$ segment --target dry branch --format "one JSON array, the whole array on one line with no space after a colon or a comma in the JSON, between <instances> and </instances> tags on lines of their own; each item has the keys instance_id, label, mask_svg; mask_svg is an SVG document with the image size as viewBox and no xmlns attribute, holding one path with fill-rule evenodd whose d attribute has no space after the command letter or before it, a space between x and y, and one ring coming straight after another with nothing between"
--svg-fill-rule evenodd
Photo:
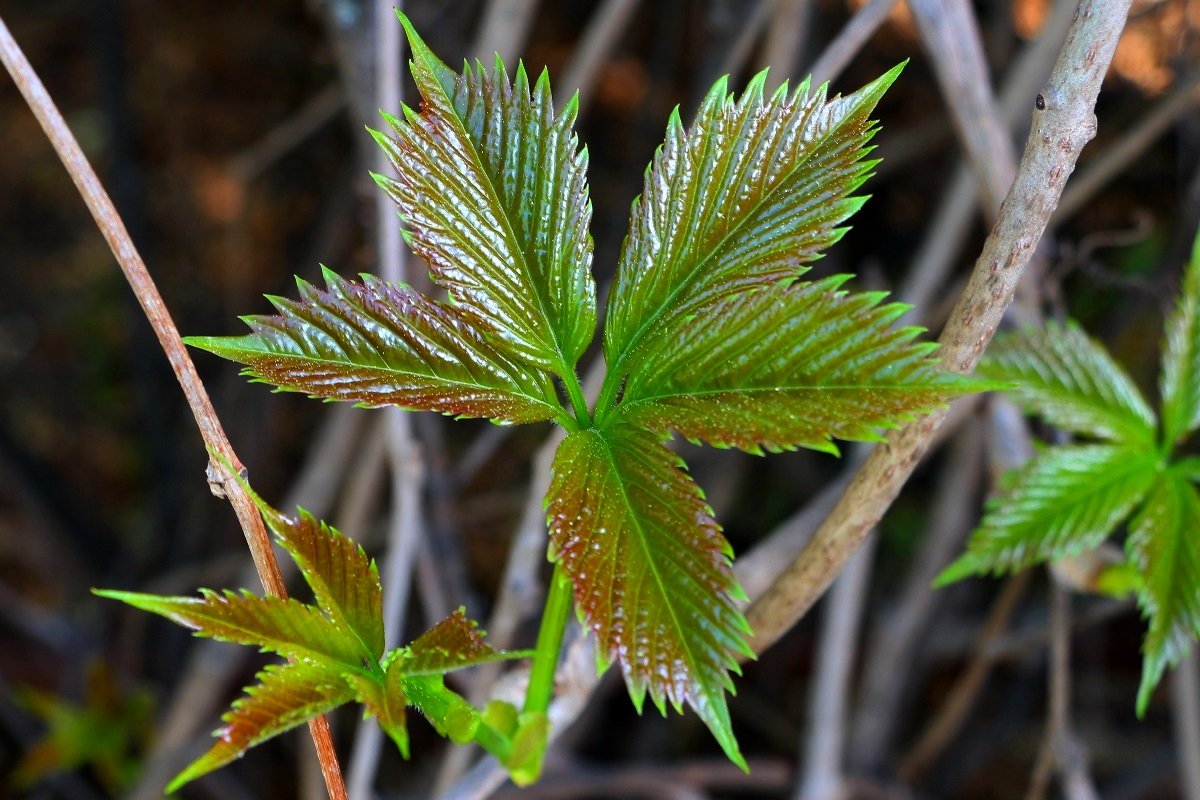
<instances>
[{"instance_id":1,"label":"dry branch","mask_svg":"<svg viewBox=\"0 0 1200 800\"><path fill-rule=\"evenodd\" d=\"M1125 20L1131 0L1083 0L1051 76L1038 98L1031 131L1013 187L1005 200L965 290L940 339L942 361L948 368L965 373L971 372L995 332L1083 147L1096 135L1095 102ZM751 646L761 654L801 618L822 593L886 511L924 453L931 438L947 414L941 411L899 430L874 451L824 525L790 568L749 610L748 618L756 633Z\"/></svg>"}]
</instances>

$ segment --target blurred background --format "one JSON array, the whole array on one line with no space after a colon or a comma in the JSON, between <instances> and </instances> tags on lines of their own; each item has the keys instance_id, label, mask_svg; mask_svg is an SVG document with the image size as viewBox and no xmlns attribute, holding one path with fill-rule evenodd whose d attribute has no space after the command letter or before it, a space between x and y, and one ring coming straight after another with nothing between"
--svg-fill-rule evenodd
<instances>
[{"instance_id":1,"label":"blurred background","mask_svg":"<svg viewBox=\"0 0 1200 800\"><path fill-rule=\"evenodd\" d=\"M0 756L0 797L156 797L172 773L204 749L222 710L268 659L247 649L203 643L173 625L90 595L91 586L187 595L199 587L259 587L231 508L207 491L204 447L164 357L89 214L8 77L0 79ZM619 682L606 679L526 797L1012 798L1025 796L1045 744L1051 581L1042 573L1006 582L978 580L933 593L928 579L960 549L1004 460L1004 429L982 412L961 422L951 443L933 453L892 509L836 615L817 609L739 679L733 723L753 768L747 777L727 763L694 716L636 717ZM316 280L321 262L346 276L376 269L374 155L374 14L364 0L162 3L151 0L0 0L0 11L107 185L183 334L241 334L239 315L270 311L262 294L294 294L293 276ZM405 0L405 11L448 64L495 52L551 73L559 102L580 90L579 137L589 147L596 276L603 292L613 273L630 206L673 106L689 114L716 77L731 72L735 88L770 63L772 82L816 72L838 91L851 91L907 57L909 66L878 107L880 168L865 189L874 196L813 274L856 273L861 285L893 289L936 334L980 248L996 190L974 179L951 116L959 97L937 78L936 59L947 59L906 3L854 0ZM1099 100L1099 137L1087 147L1016 307L1080 319L1154 397L1160 330L1200 219L1200 1L1137 2ZM506 591L517 646L532 642L542 586L504 578L513 539L541 544L530 484L548 425L508 429L417 414L411 421L421 465L421 552L405 630L416 634L461 603L486 624ZM1181 771L1200 709L1181 676L1195 680L1195 663L1166 680L1143 721L1133 716L1143 628L1132 604L1092 596L1084 584L1071 593L1070 721L1054 792L1094 787L1104 799L1200 797ZM379 412L334 407L247 383L232 365L201 353L195 361L256 490L281 509L303 504L386 558L390 481ZM757 457L682 447L747 570L776 568L801 546L854 460L804 452ZM1032 109L1075 5L1069 0L997 0L972 6L1000 119L1020 154ZM182 793L190 798L322 797L306 734L289 733ZM379 797L427 797L457 787L467 763L416 719L411 763L387 747L366 773ZM336 744L348 768L358 738L355 712L334 716ZM861 44L843 36L851 20L864 28Z\"/></svg>"}]
</instances>

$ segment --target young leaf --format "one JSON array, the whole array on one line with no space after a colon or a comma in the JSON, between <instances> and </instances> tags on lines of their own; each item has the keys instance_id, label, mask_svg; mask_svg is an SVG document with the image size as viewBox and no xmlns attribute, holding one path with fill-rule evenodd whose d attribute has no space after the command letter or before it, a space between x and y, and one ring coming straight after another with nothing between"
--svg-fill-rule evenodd
<instances>
[{"instance_id":1,"label":"young leaf","mask_svg":"<svg viewBox=\"0 0 1200 800\"><path fill-rule=\"evenodd\" d=\"M1143 673L1137 701L1138 715L1143 714L1153 691L1167 666L1177 664L1192 647L1192 639L1200 633L1200 541L1196 538L1200 525L1200 496L1187 478L1169 470L1160 476L1145 505L1132 521L1126 543L1127 550L1145 578L1138 602L1150 626L1143 646L1144 657Z\"/></svg>"},{"instance_id":2,"label":"young leaf","mask_svg":"<svg viewBox=\"0 0 1200 800\"><path fill-rule=\"evenodd\" d=\"M240 757L250 748L272 737L328 712L353 699L354 693L337 671L313 664L300 662L268 666L258 674L259 683L246 689L246 696L239 698L222 718L224 725L213 734L219 740L208 752L191 764L168 784L167 793L174 792L184 785Z\"/></svg>"},{"instance_id":3,"label":"young leaf","mask_svg":"<svg viewBox=\"0 0 1200 800\"><path fill-rule=\"evenodd\" d=\"M354 401L365 406L393 405L463 417L487 417L500 422L521 423L551 419L559 410L552 385L546 375L514 363L486 341L473 323L458 309L431 300L406 286L389 284L365 275L363 285L347 281L325 269L326 292L299 280L300 302L271 297L280 315L244 317L253 333L239 337L189 337L187 343L247 366L246 374L282 389L333 400Z\"/></svg>"},{"instance_id":4,"label":"young leaf","mask_svg":"<svg viewBox=\"0 0 1200 800\"><path fill-rule=\"evenodd\" d=\"M682 321L644 345L650 369L630 376L619 407L627 419L660 431L675 429L688 438L755 452L806 447L837 453L830 437L852 440L877 440L878 431L930 410L957 395L977 387L970 379L941 369L930 356L933 345L912 342L919 329L888 327L906 308L898 304L880 305L882 293L847 294L838 290L849 276L837 276L814 283L769 286L718 300L697 317Z\"/></svg>"},{"instance_id":5,"label":"young leaf","mask_svg":"<svg viewBox=\"0 0 1200 800\"><path fill-rule=\"evenodd\" d=\"M837 226L861 206L866 198L849 196L862 184L875 162L862 160L875 127L868 115L902 69L902 64L851 95L826 101L826 85L811 94L807 80L790 95L785 87L764 98L765 72L755 77L739 100L728 94L725 79L718 81L704 100L690 130L685 130L676 111L669 122L665 141L646 173L644 193L635 204L608 305L604 344L611 388L642 365L653 372L654 363L636 352L648 332L665 318L685 318L726 295L769 283L788 282L808 270L806 266L846 231Z\"/></svg>"},{"instance_id":6,"label":"young leaf","mask_svg":"<svg viewBox=\"0 0 1200 800\"><path fill-rule=\"evenodd\" d=\"M346 675L347 680L356 690L357 699L366 707L367 713L374 717L382 729L396 745L403 758L408 759L410 754L406 717L408 701L398 670L388 668L382 681L374 677L368 677L360 674Z\"/></svg>"},{"instance_id":7,"label":"young leaf","mask_svg":"<svg viewBox=\"0 0 1200 800\"><path fill-rule=\"evenodd\" d=\"M376 178L399 206L412 249L431 264L433 280L448 289L459 306L480 319L504 342L504 350L554 372L572 368L593 337L596 319L595 287L589 270L593 246L588 231L591 214L586 178L587 156L572 131L578 103L573 99L559 115L554 112L547 74L543 73L531 91L524 67L519 65L512 84L498 59L493 73L478 64L457 76L430 51L403 14L399 14L413 51L412 73L422 97L421 113L405 108L404 119L388 118L396 139L374 133L397 169L397 178Z\"/></svg>"},{"instance_id":8,"label":"young leaf","mask_svg":"<svg viewBox=\"0 0 1200 800\"><path fill-rule=\"evenodd\" d=\"M990 501L980 527L972 534L967 552L947 568L934 583L942 586L973 574L1006 572L1083 551L1099 545L1145 496L1155 479L1158 457L1151 451L1107 444L1054 447L1008 475L1000 495Z\"/></svg>"},{"instance_id":9,"label":"young leaf","mask_svg":"<svg viewBox=\"0 0 1200 800\"><path fill-rule=\"evenodd\" d=\"M708 726L731 760L745 767L732 732L724 692L733 688L727 670L738 671L736 654L752 655L745 640L749 628L734 601L743 595L729 568L732 553L698 488L681 468L683 463L651 433L623 423L602 429L588 429L572 433L562 442L555 457L547 511L551 537L551 559L562 564L572 580L577 607L597 636L601 656L620 660L631 697L640 711L647 692L662 712L668 699L677 710L686 700Z\"/></svg>"},{"instance_id":10,"label":"young leaf","mask_svg":"<svg viewBox=\"0 0 1200 800\"><path fill-rule=\"evenodd\" d=\"M338 627L348 630L358 642L362 658L375 663L382 657L384 649L384 631L381 588L377 567L357 543L300 508L296 517L288 517L273 509L245 486L264 519L297 564L304 578L313 591L318 605Z\"/></svg>"},{"instance_id":11,"label":"young leaf","mask_svg":"<svg viewBox=\"0 0 1200 800\"><path fill-rule=\"evenodd\" d=\"M486 644L476 622L467 618L465 609L461 607L451 615L434 626L408 645L405 652L394 662L405 676L426 675L439 675L451 671L479 664L528 656L526 652L516 653L496 650Z\"/></svg>"},{"instance_id":12,"label":"young leaf","mask_svg":"<svg viewBox=\"0 0 1200 800\"><path fill-rule=\"evenodd\" d=\"M93 590L96 595L124 602L139 609L160 615L196 631L196 635L242 644L259 646L262 650L288 657L320 664L345 664L361 667L359 642L349 631L335 625L316 608L291 599L280 599L272 596L258 597L244 591L240 594L229 591L222 593L201 589L201 597L174 597L110 590Z\"/></svg>"},{"instance_id":13,"label":"young leaf","mask_svg":"<svg viewBox=\"0 0 1200 800\"><path fill-rule=\"evenodd\" d=\"M1100 344L1091 339L1073 322L1063 324L1048 322L1044 328L1032 328L996 338L975 374L1015 384L1010 395L1029 412L1043 417L1052 425L1071 432L1147 447L1153 446L1156 430L1155 415L1133 382Z\"/></svg>"},{"instance_id":14,"label":"young leaf","mask_svg":"<svg viewBox=\"0 0 1200 800\"><path fill-rule=\"evenodd\" d=\"M1200 231L1198 231L1177 304L1166 325L1166 340L1163 350L1160 384L1163 405L1164 441L1172 447L1183 436L1200 426Z\"/></svg>"}]
</instances>

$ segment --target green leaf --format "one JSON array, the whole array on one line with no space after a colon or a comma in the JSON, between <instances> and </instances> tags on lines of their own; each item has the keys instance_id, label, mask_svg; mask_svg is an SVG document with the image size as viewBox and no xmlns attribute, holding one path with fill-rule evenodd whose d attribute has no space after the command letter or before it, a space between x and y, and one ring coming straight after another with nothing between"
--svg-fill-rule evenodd
<instances>
[{"instance_id":1,"label":"green leaf","mask_svg":"<svg viewBox=\"0 0 1200 800\"><path fill-rule=\"evenodd\" d=\"M700 313L722 297L756 286L791 281L847 230L837 226L858 209L867 198L850 196L866 179L875 162L863 160L876 127L867 116L904 66L900 65L853 94L826 101L827 85L811 94L808 80L790 94L785 85L769 97L764 96L765 72L754 77L740 99L728 94L726 80L719 80L702 103L690 130L685 130L676 111L669 122L665 140L646 173L644 192L635 206L608 304L604 342L605 357L610 369L609 397L627 374L654 369L653 361L638 352L639 345L658 324Z\"/></svg>"},{"instance_id":2,"label":"green leaf","mask_svg":"<svg viewBox=\"0 0 1200 800\"><path fill-rule=\"evenodd\" d=\"M732 552L697 486L682 469L682 461L649 432L623 423L603 429L588 429L572 433L562 442L555 457L548 501L551 560L561 563L573 583L576 606L597 636L601 656L620 661L631 697L640 712L647 692L661 712L668 699L677 710L687 701L708 726L731 760L745 767L732 732L724 692L733 688L727 671L738 671L736 654L752 656L745 639L750 629L734 602L743 596L730 567Z\"/></svg>"},{"instance_id":3,"label":"green leaf","mask_svg":"<svg viewBox=\"0 0 1200 800\"><path fill-rule=\"evenodd\" d=\"M441 674L408 675L400 662L394 662L388 670L389 687L394 676L402 687L409 704L418 709L430 722L440 735L447 736L456 743L463 744L471 741L480 723L480 713L459 695L446 687Z\"/></svg>"},{"instance_id":4,"label":"green leaf","mask_svg":"<svg viewBox=\"0 0 1200 800\"><path fill-rule=\"evenodd\" d=\"M1200 231L1198 231L1177 304L1166 325L1166 340L1163 350L1160 384L1163 405L1164 441L1172 447L1185 435L1200 426Z\"/></svg>"},{"instance_id":5,"label":"green leaf","mask_svg":"<svg viewBox=\"0 0 1200 800\"><path fill-rule=\"evenodd\" d=\"M975 374L1015 384L1010 395L1029 412L1043 417L1052 425L1074 433L1137 445L1152 446L1156 431L1156 418L1140 392L1121 366L1114 361L1102 345L1090 338L1073 322L1062 324L1048 321L1044 328L1031 328L996 338Z\"/></svg>"},{"instance_id":6,"label":"green leaf","mask_svg":"<svg viewBox=\"0 0 1200 800\"><path fill-rule=\"evenodd\" d=\"M410 644L394 663L406 676L425 675L440 675L447 672L489 662L526 657L530 654L525 651L518 652L498 651L485 643L483 634L478 628L478 623L467 618L465 608L460 607L451 615L424 633Z\"/></svg>"},{"instance_id":7,"label":"green leaf","mask_svg":"<svg viewBox=\"0 0 1200 800\"><path fill-rule=\"evenodd\" d=\"M388 668L381 681L378 677L359 674L347 675L347 680L356 690L357 698L366 708L367 713L374 717L382 729L396 745L403 758L408 759L410 755L409 738L406 719L406 709L408 702L399 671Z\"/></svg>"},{"instance_id":8,"label":"green leaf","mask_svg":"<svg viewBox=\"0 0 1200 800\"><path fill-rule=\"evenodd\" d=\"M291 599L255 596L245 591L219 593L202 588L200 597L174 597L110 590L92 590L99 596L121 601L142 610L157 614L196 631L196 635L234 643L259 646L262 650L305 661L351 665L356 668L361 667L359 643L350 632L335 625L316 608Z\"/></svg>"},{"instance_id":9,"label":"green leaf","mask_svg":"<svg viewBox=\"0 0 1200 800\"><path fill-rule=\"evenodd\" d=\"M974 574L1006 572L1077 553L1099 545L1145 496L1157 474L1157 457L1153 452L1117 445L1104 444L1054 447L1027 463L1024 467L1006 474L1001 494L989 501L983 520L971 536L967 552L950 566L934 581L941 586Z\"/></svg>"},{"instance_id":10,"label":"green leaf","mask_svg":"<svg viewBox=\"0 0 1200 800\"><path fill-rule=\"evenodd\" d=\"M377 567L356 542L299 508L296 517L289 517L272 508L249 489L243 480L243 486L254 501L264 519L294 560L314 594L318 605L338 627L348 630L357 640L363 657L373 663L382 657L384 649L384 630L381 586Z\"/></svg>"},{"instance_id":11,"label":"green leaf","mask_svg":"<svg viewBox=\"0 0 1200 800\"><path fill-rule=\"evenodd\" d=\"M283 389L333 400L352 401L371 407L391 405L464 417L488 417L500 422L521 423L551 419L559 410L552 385L546 375L516 364L487 342L478 329L459 309L430 300L407 286L389 284L367 275L362 285L347 281L324 269L327 292L299 280L300 302L270 297L280 315L244 317L253 333L239 337L189 337L186 343L247 366L245 374Z\"/></svg>"},{"instance_id":12,"label":"green leaf","mask_svg":"<svg viewBox=\"0 0 1200 800\"><path fill-rule=\"evenodd\" d=\"M547 75L544 71L531 90L524 67L519 65L512 83L498 58L493 72L478 64L457 76L432 53L401 13L412 50L412 73L422 97L421 113L406 108L402 119L387 117L395 138L372 132L396 167L397 177L376 179L398 204L411 248L431 265L433 281L448 289L458 306L483 321L504 343L505 349L539 366L559 372L571 369L594 335L596 319L595 285L589 271L593 244L588 233L591 211L586 180L587 152L579 149L572 127L577 111L576 99L555 115Z\"/></svg>"},{"instance_id":13,"label":"green leaf","mask_svg":"<svg viewBox=\"0 0 1200 800\"><path fill-rule=\"evenodd\" d=\"M674 325L643 346L652 368L630 375L620 407L626 418L659 431L674 429L689 438L757 453L802 447L838 452L830 439L875 440L880 429L890 428L945 403L950 398L979 387L979 383L942 369L930 355L935 345L911 341L920 329L888 327L907 308L899 304L880 304L883 293L846 294L838 289L849 276L837 276L814 283L770 286L718 300L702 314Z\"/></svg>"},{"instance_id":14,"label":"green leaf","mask_svg":"<svg viewBox=\"0 0 1200 800\"><path fill-rule=\"evenodd\" d=\"M259 683L246 689L246 696L239 698L222 718L224 725L213 734L219 740L211 749L174 778L167 788L168 793L174 792L184 785L239 758L250 748L279 734L328 712L353 699L354 693L337 672L321 666L307 663L292 663L283 665L270 665L258 674Z\"/></svg>"},{"instance_id":15,"label":"green leaf","mask_svg":"<svg viewBox=\"0 0 1200 800\"><path fill-rule=\"evenodd\" d=\"M1177 664L1187 653L1200 630L1200 497L1187 478L1169 470L1160 476L1145 505L1132 521L1126 543L1127 552L1145 577L1138 597L1141 611L1150 624L1143 648L1144 659L1143 673L1137 701L1138 715L1143 714L1153 691L1167 666Z\"/></svg>"}]
</instances>

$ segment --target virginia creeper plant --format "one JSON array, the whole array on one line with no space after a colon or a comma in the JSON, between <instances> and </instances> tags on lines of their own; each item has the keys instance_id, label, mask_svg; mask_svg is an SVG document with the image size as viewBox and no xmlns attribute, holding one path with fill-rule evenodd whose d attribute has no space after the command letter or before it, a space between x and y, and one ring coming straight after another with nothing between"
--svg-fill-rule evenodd
<instances>
[{"instance_id":1,"label":"virginia creeper plant","mask_svg":"<svg viewBox=\"0 0 1200 800\"><path fill-rule=\"evenodd\" d=\"M690 128L673 112L633 213L606 308L602 347L607 371L597 402L589 407L576 372L598 326L586 171L588 158L573 132L577 97L556 112L545 71L532 85L522 64L510 79L498 57L491 71L477 63L456 74L433 54L401 13L412 51L411 71L421 96L420 108L385 116L389 132L370 131L394 165L395 176L373 176L396 203L409 248L426 262L445 301L365 274L357 283L324 269L325 289L299 281L299 299L269 298L279 314L247 317L249 336L190 338L190 344L245 365L245 375L285 390L373 407L389 405L510 424L551 421L565 428L546 501L552 575L533 653L496 653L460 612L398 651L384 653L377 573L362 551L340 534L306 515L288 518L259 501L260 509L314 591L316 604L206 591L198 599L103 593L193 627L200 634L259 646L292 660L267 669L227 715L214 748L175 779L174 788L227 762L255 744L346 702L362 702L407 756L404 709L412 705L455 741L475 741L499 758L519 784L539 775L563 633L572 608L596 637L600 670L617 661L635 706L694 708L732 761L744 768L725 701L740 657L751 657L730 548L701 491L666 442L673 432L697 442L759 454L802 447L837 453L833 438L864 441L982 385L940 369L916 328L891 325L907 309L877 293L849 293L845 274L801 283L810 263L846 232L842 224L867 198L854 195L876 162L866 158L877 125L868 117L902 65L848 96L828 99L826 86L764 91L765 73L754 77L739 98L720 80L705 97ZM441 673L482 661L526 655L533 658L523 709L496 702L479 711L442 684Z\"/></svg>"},{"instance_id":2,"label":"virginia creeper plant","mask_svg":"<svg viewBox=\"0 0 1200 800\"><path fill-rule=\"evenodd\" d=\"M1166 322L1159 385L1162 412L1157 416L1126 372L1097 341L1089 338L1075 322L1047 324L997 338L978 368L978 375L1014 383L1013 397L1024 408L1064 432L1083 437L1088 441L1047 447L1023 466L1004 475L1000 493L992 499L964 554L943 572L937 582L943 585L973 574L1003 573L1072 556L1101 545L1123 522L1128 524L1124 542L1128 563L1112 568L1114 590L1131 584L1148 625L1137 707L1140 716L1168 665L1174 665L1187 653L1200 630L1200 469L1200 457L1177 457L1177 450L1200 425L1200 238L1198 234L1176 306Z\"/></svg>"}]
</instances>

